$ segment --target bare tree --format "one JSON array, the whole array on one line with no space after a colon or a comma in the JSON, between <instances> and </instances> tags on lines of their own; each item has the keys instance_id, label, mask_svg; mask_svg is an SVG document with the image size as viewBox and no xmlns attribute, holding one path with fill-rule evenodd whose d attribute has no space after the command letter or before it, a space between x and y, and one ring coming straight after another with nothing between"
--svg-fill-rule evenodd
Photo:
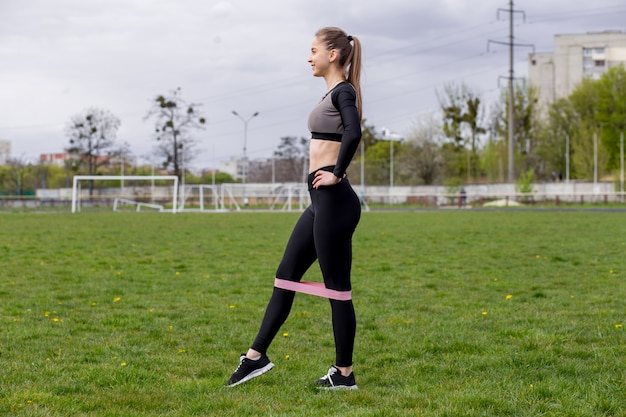
<instances>
[{"instance_id":1,"label":"bare tree","mask_svg":"<svg viewBox=\"0 0 626 417\"><path fill-rule=\"evenodd\" d=\"M180 97L181 91L180 87L170 92L168 96L160 95L155 98L152 107L144 119L156 118L154 136L158 144L155 150L155 155L163 161L162 165L165 170L173 167L175 175L181 177L181 167L183 160L190 161L194 155L195 141L191 135L192 130L202 129L207 120L199 113L198 108L202 105L197 103L187 103Z\"/></svg>"},{"instance_id":2,"label":"bare tree","mask_svg":"<svg viewBox=\"0 0 626 417\"><path fill-rule=\"evenodd\" d=\"M116 149L116 142L115 142L117 131L121 123L119 119L109 111L97 108L90 108L80 114L73 116L66 128L66 133L69 138L70 145L66 150L71 154L77 154L81 163L86 164L89 175L95 175L97 171L98 167L108 164L112 158L119 155L122 149ZM90 196L93 192L93 182L89 181L89 186Z\"/></svg>"},{"instance_id":3,"label":"bare tree","mask_svg":"<svg viewBox=\"0 0 626 417\"><path fill-rule=\"evenodd\" d=\"M308 159L308 145L309 141L303 137L288 136L281 138L281 142L274 154L276 160L276 176L278 180L284 182L291 181L298 182L303 181L306 174L307 167L305 165Z\"/></svg>"},{"instance_id":4,"label":"bare tree","mask_svg":"<svg viewBox=\"0 0 626 417\"><path fill-rule=\"evenodd\" d=\"M443 134L441 127L434 115L417 122L409 137L398 158L399 172L400 179L407 184L418 183L429 185L436 183L443 174L443 158L441 154L438 142L441 141Z\"/></svg>"}]
</instances>

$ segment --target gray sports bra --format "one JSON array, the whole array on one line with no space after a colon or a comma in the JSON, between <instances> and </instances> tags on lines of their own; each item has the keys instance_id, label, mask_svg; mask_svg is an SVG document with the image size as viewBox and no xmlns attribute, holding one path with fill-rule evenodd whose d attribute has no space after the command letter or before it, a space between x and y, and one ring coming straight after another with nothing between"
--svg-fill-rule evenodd
<instances>
[{"instance_id":1,"label":"gray sports bra","mask_svg":"<svg viewBox=\"0 0 626 417\"><path fill-rule=\"evenodd\" d=\"M313 139L327 140L341 142L340 150L333 174L340 178L344 175L347 168L358 147L361 136L360 119L356 104L356 92L353 86L346 82L342 82L329 91L315 107L310 114L308 121L308 126Z\"/></svg>"}]
</instances>

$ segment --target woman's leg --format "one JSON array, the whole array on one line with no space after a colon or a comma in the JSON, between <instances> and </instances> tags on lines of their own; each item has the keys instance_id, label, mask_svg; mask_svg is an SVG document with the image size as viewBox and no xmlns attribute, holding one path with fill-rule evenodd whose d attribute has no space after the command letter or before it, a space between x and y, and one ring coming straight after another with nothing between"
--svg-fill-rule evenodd
<instances>
[{"instance_id":1,"label":"woman's leg","mask_svg":"<svg viewBox=\"0 0 626 417\"><path fill-rule=\"evenodd\" d=\"M296 224L287 245L281 262L277 270L276 277L282 279L294 281L300 281L306 271L316 259L315 246L313 240L313 229L314 213L310 206L304 212ZM260 353L265 354L269 346L281 327L288 317L295 297L295 292L278 288L274 288L258 333L248 354L252 358Z\"/></svg>"},{"instance_id":2,"label":"woman's leg","mask_svg":"<svg viewBox=\"0 0 626 417\"><path fill-rule=\"evenodd\" d=\"M351 290L352 236L360 218L360 203L358 198L347 181L343 181L334 186L319 190L316 194L316 212L314 228L315 244L320 265L326 287L341 291ZM352 300L345 301L331 300L333 330L336 349L336 366L349 374L351 370L356 330L356 317Z\"/></svg>"}]
</instances>

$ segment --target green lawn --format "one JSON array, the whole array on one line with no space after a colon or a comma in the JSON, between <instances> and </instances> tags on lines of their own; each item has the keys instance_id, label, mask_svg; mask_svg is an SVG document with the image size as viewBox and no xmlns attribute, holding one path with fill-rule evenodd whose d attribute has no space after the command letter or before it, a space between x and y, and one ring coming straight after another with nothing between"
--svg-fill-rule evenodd
<instances>
[{"instance_id":1,"label":"green lawn","mask_svg":"<svg viewBox=\"0 0 626 417\"><path fill-rule=\"evenodd\" d=\"M312 386L333 362L334 354L328 300L298 294L292 314L268 353L276 367L269 373L237 388L222 387L255 335L272 288L274 273L297 213L240 213L184 214L156 213L0 214L0 416L565 416L626 416L626 213L570 211L465 211L365 212L354 239L353 293L358 321L355 362L358 392L322 392ZM320 280L316 266L306 279Z\"/></svg>"}]
</instances>

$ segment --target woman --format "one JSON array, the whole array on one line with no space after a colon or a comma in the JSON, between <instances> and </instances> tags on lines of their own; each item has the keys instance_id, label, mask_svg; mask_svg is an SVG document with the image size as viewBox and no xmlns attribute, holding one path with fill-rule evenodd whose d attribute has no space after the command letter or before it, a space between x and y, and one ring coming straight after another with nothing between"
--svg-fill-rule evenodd
<instances>
[{"instance_id":1,"label":"woman","mask_svg":"<svg viewBox=\"0 0 626 417\"><path fill-rule=\"evenodd\" d=\"M241 355L240 364L226 384L233 387L271 370L274 366L266 355L268 347L289 315L295 295L293 285L297 287L305 272L315 260L319 262L331 308L336 352L336 361L327 374L316 382L317 387L329 389L357 389L352 367L352 359L356 327L356 318L351 296L350 274L352 259L351 239L360 218L360 201L346 178L346 170L358 147L361 136L361 99L360 88L361 48L359 40L334 27L320 29L315 35L308 60L316 77L324 77L328 90L309 116L309 126L312 136L309 152L310 160L308 182L311 204L303 213L295 226L276 274L276 283L259 331L253 344L246 354Z\"/></svg>"}]
</instances>

